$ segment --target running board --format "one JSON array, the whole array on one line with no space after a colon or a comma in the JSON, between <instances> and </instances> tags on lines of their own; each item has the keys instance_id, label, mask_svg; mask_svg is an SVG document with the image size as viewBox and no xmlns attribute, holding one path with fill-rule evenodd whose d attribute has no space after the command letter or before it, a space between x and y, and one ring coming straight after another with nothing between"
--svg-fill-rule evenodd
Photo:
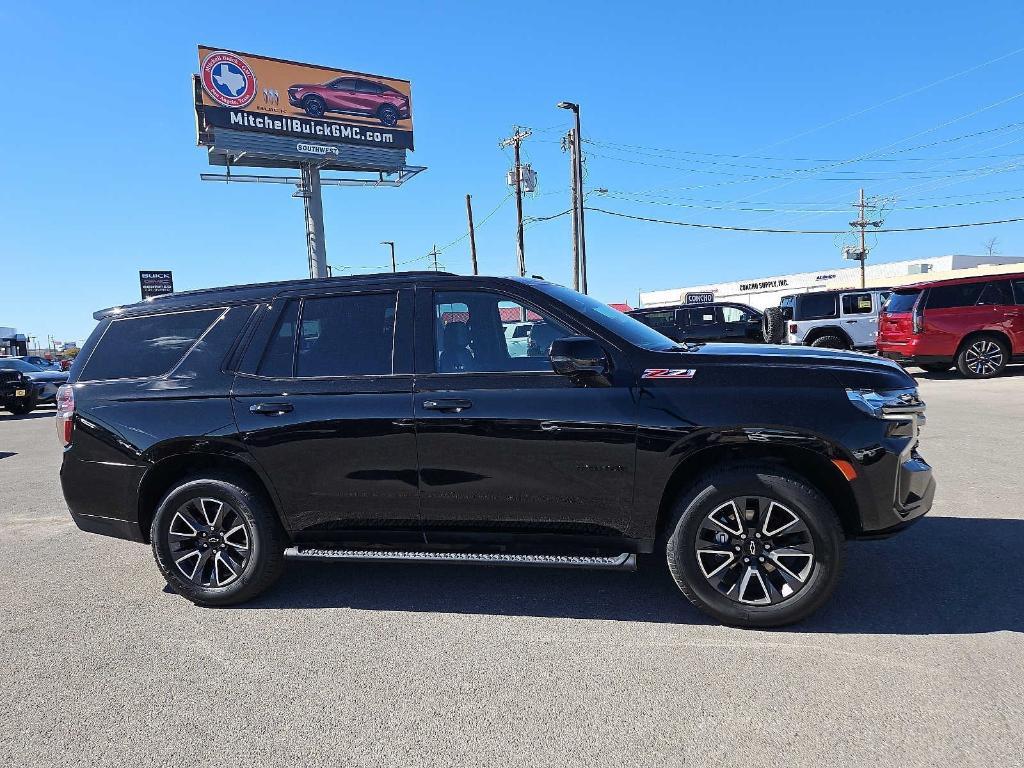
<instances>
[{"instance_id":1,"label":"running board","mask_svg":"<svg viewBox=\"0 0 1024 768\"><path fill-rule=\"evenodd\" d=\"M293 546L285 550L285 556L291 559L323 561L358 562L377 561L400 562L416 562L473 563L521 566L618 570L636 570L636 555L632 553L623 553L613 556L533 555L490 553L480 553L331 549Z\"/></svg>"}]
</instances>

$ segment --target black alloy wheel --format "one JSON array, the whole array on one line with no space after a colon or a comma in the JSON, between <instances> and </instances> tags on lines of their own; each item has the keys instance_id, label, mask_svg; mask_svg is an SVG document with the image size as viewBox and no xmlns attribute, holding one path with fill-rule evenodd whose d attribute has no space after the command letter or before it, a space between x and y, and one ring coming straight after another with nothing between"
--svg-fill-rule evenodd
<instances>
[{"instance_id":1,"label":"black alloy wheel","mask_svg":"<svg viewBox=\"0 0 1024 768\"><path fill-rule=\"evenodd\" d=\"M699 529L694 546L696 560L705 578L723 596L740 604L765 605L779 603L796 595L806 584L815 566L814 545L806 523L792 510L775 500L758 496L744 496L728 500L706 515Z\"/></svg>"},{"instance_id":2,"label":"black alloy wheel","mask_svg":"<svg viewBox=\"0 0 1024 768\"><path fill-rule=\"evenodd\" d=\"M231 475L212 475L207 477L186 479L167 493L159 504L151 526L150 535L156 561L170 588L196 604L211 606L228 605L244 602L268 588L283 572L286 536L275 511L264 493Z\"/></svg>"},{"instance_id":3,"label":"black alloy wheel","mask_svg":"<svg viewBox=\"0 0 1024 768\"><path fill-rule=\"evenodd\" d=\"M383 105L378 112L378 118L380 119L381 123L387 126L395 126L397 123L399 118L399 114L396 108L390 105Z\"/></svg>"},{"instance_id":4,"label":"black alloy wheel","mask_svg":"<svg viewBox=\"0 0 1024 768\"><path fill-rule=\"evenodd\" d=\"M170 554L178 571L195 585L202 587L225 587L243 573L250 560L252 536L247 522L231 505L218 499L200 497L186 502L177 509L172 517L168 533Z\"/></svg>"},{"instance_id":5,"label":"black alloy wheel","mask_svg":"<svg viewBox=\"0 0 1024 768\"><path fill-rule=\"evenodd\" d=\"M674 503L671 518L664 533L667 565L680 590L696 607L723 623L750 628L775 627L799 621L817 610L835 589L842 566L844 533L834 508L816 487L784 467L761 462L726 465L699 478L687 493Z\"/></svg>"}]
</instances>

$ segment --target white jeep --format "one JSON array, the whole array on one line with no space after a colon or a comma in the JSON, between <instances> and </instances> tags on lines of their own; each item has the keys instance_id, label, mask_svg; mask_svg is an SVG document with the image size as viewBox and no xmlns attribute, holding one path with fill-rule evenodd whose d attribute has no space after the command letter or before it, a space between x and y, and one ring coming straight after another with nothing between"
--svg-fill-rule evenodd
<instances>
[{"instance_id":1,"label":"white jeep","mask_svg":"<svg viewBox=\"0 0 1024 768\"><path fill-rule=\"evenodd\" d=\"M878 314L892 292L890 289L847 289L797 294L783 297L778 308L771 308L765 312L773 315L770 321L765 317L765 339L771 343L783 343L840 349L875 350L878 331Z\"/></svg>"}]
</instances>

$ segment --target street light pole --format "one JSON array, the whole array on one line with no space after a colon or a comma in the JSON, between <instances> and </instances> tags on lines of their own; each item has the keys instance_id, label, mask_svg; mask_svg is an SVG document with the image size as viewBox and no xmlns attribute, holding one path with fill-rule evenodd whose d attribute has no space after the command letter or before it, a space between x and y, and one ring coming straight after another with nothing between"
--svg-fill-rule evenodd
<instances>
[{"instance_id":1,"label":"street light pole","mask_svg":"<svg viewBox=\"0 0 1024 768\"><path fill-rule=\"evenodd\" d=\"M397 271L396 267L395 252L395 245L394 241L381 241L380 245L381 244L390 246L391 261L393 273Z\"/></svg>"},{"instance_id":2,"label":"street light pole","mask_svg":"<svg viewBox=\"0 0 1024 768\"><path fill-rule=\"evenodd\" d=\"M580 284L580 288L584 295L588 293L587 259L586 255L583 177L581 135L580 108L579 104L563 101L555 105L559 108L571 110L574 114L575 126L573 133L574 152L576 165L575 172L575 197L577 201L575 215L577 219L578 237L579 244L578 249Z\"/></svg>"}]
</instances>

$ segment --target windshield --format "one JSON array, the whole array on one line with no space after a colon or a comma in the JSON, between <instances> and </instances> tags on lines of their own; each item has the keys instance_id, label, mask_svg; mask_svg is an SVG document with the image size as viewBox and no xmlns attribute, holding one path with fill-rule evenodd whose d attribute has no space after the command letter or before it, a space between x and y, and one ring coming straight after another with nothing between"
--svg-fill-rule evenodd
<instances>
[{"instance_id":1,"label":"windshield","mask_svg":"<svg viewBox=\"0 0 1024 768\"><path fill-rule=\"evenodd\" d=\"M678 345L662 334L632 317L621 312L591 297L561 286L548 283L535 283L534 285L548 295L568 305L578 312L632 344L648 350L662 350L674 348Z\"/></svg>"},{"instance_id":2,"label":"windshield","mask_svg":"<svg viewBox=\"0 0 1024 768\"><path fill-rule=\"evenodd\" d=\"M0 370L14 370L26 373L39 372L43 369L19 359L13 358L0 358Z\"/></svg>"},{"instance_id":3,"label":"windshield","mask_svg":"<svg viewBox=\"0 0 1024 768\"><path fill-rule=\"evenodd\" d=\"M919 291L911 292L897 292L892 294L883 310L888 313L904 313L911 312L916 301L919 295Z\"/></svg>"}]
</instances>

